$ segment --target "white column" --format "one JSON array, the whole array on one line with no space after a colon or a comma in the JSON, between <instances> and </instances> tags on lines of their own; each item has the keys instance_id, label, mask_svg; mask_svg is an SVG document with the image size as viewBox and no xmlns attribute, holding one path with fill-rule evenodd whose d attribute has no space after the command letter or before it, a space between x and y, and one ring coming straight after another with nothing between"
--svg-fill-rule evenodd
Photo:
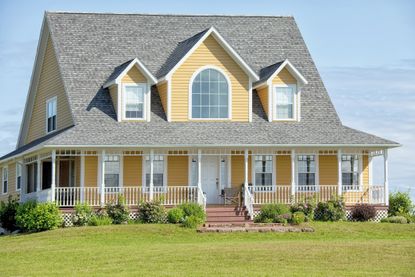
<instances>
[{"instance_id":1,"label":"white column","mask_svg":"<svg viewBox=\"0 0 415 277\"><path fill-rule=\"evenodd\" d=\"M100 183L101 199L100 197L101 206L102 208L105 204L105 150L102 150L101 154L100 167Z\"/></svg>"},{"instance_id":2,"label":"white column","mask_svg":"<svg viewBox=\"0 0 415 277\"><path fill-rule=\"evenodd\" d=\"M245 149L244 154L244 181L245 189L248 189L248 172L249 168L248 164L249 160L248 151L249 150Z\"/></svg>"},{"instance_id":3,"label":"white column","mask_svg":"<svg viewBox=\"0 0 415 277\"><path fill-rule=\"evenodd\" d=\"M291 151L291 195L294 199L295 195L295 191L296 181L295 183L296 178L295 174L296 170L296 156L295 151L293 148Z\"/></svg>"},{"instance_id":4,"label":"white column","mask_svg":"<svg viewBox=\"0 0 415 277\"><path fill-rule=\"evenodd\" d=\"M149 193L150 201L152 201L153 200L154 190L153 171L154 173L154 150L150 150L150 176L149 189Z\"/></svg>"},{"instance_id":5,"label":"white column","mask_svg":"<svg viewBox=\"0 0 415 277\"><path fill-rule=\"evenodd\" d=\"M338 151L337 160L338 158L338 196L341 196L342 194L342 166L341 168L342 160L342 152L340 148Z\"/></svg>"},{"instance_id":6,"label":"white column","mask_svg":"<svg viewBox=\"0 0 415 277\"><path fill-rule=\"evenodd\" d=\"M202 189L201 176L201 165L202 153L200 149L198 149L198 156L197 160L198 164L198 180L197 184L200 189Z\"/></svg>"},{"instance_id":7,"label":"white column","mask_svg":"<svg viewBox=\"0 0 415 277\"><path fill-rule=\"evenodd\" d=\"M388 150L386 149L385 148L383 152L384 162L384 199L385 205L389 205L389 195L388 178L388 174L389 176L388 169Z\"/></svg>"},{"instance_id":8,"label":"white column","mask_svg":"<svg viewBox=\"0 0 415 277\"><path fill-rule=\"evenodd\" d=\"M85 157L83 152L81 152L80 163L80 200L82 204L84 201L84 197L85 179Z\"/></svg>"},{"instance_id":9,"label":"white column","mask_svg":"<svg viewBox=\"0 0 415 277\"><path fill-rule=\"evenodd\" d=\"M36 186L36 190L37 192L41 191L41 162L39 154L37 157L37 178L36 182L37 182Z\"/></svg>"},{"instance_id":10,"label":"white column","mask_svg":"<svg viewBox=\"0 0 415 277\"><path fill-rule=\"evenodd\" d=\"M51 184L52 202L56 201L55 200L56 181L56 150L52 150L51 160Z\"/></svg>"},{"instance_id":11,"label":"white column","mask_svg":"<svg viewBox=\"0 0 415 277\"><path fill-rule=\"evenodd\" d=\"M20 201L21 203L24 198L24 196L27 192L27 167L23 160L21 164L22 166L22 177L20 195L20 199L19 203Z\"/></svg>"}]
</instances>

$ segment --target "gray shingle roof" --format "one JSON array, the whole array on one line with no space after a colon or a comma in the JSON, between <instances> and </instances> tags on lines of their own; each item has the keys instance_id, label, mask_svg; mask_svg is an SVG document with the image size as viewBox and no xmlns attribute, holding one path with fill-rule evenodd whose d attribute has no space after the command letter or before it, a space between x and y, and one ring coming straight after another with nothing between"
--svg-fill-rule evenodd
<instances>
[{"instance_id":1,"label":"gray shingle roof","mask_svg":"<svg viewBox=\"0 0 415 277\"><path fill-rule=\"evenodd\" d=\"M127 61L124 63L114 68L114 70L108 78L105 83L110 83L116 80L119 75L128 67L133 60L132 58L131 60Z\"/></svg>"},{"instance_id":2,"label":"gray shingle roof","mask_svg":"<svg viewBox=\"0 0 415 277\"><path fill-rule=\"evenodd\" d=\"M207 16L78 13L49 12L46 15L65 86L76 126L48 140L47 145L236 145L327 144L375 145L390 145L395 143L342 125L295 22L293 17L247 16ZM221 122L203 122L171 123L167 122L156 90L153 86L151 122L117 122L114 109L108 91L101 87L114 72L114 68L136 57L145 64L152 74L159 77L167 73L207 30L213 25L231 46L258 75L264 76L282 61L288 58L307 80L308 84L302 89L301 106L301 122L268 122L255 92L253 94L253 123Z\"/></svg>"},{"instance_id":3,"label":"gray shingle roof","mask_svg":"<svg viewBox=\"0 0 415 277\"><path fill-rule=\"evenodd\" d=\"M254 85L259 84L269 79L279 68L283 63L285 61L281 61L281 62L276 63L268 66L264 68L260 69L259 73L259 77L260 79L252 85Z\"/></svg>"}]
</instances>

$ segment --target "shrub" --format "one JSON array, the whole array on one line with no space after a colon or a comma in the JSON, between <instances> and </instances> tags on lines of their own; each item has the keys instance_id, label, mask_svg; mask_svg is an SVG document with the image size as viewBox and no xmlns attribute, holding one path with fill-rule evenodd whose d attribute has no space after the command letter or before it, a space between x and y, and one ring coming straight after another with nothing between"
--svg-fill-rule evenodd
<instances>
[{"instance_id":1,"label":"shrub","mask_svg":"<svg viewBox=\"0 0 415 277\"><path fill-rule=\"evenodd\" d=\"M289 208L287 205L279 204L269 204L262 206L262 207L259 214L254 220L255 222L264 223L269 223L273 222L278 223L286 223L288 219L292 218L291 217L291 213Z\"/></svg>"},{"instance_id":2,"label":"shrub","mask_svg":"<svg viewBox=\"0 0 415 277\"><path fill-rule=\"evenodd\" d=\"M116 202L111 203L107 204L106 209L107 215L111 218L113 223L116 224L126 224L129 218L129 211L127 207L125 206L123 197L119 196Z\"/></svg>"},{"instance_id":3,"label":"shrub","mask_svg":"<svg viewBox=\"0 0 415 277\"><path fill-rule=\"evenodd\" d=\"M42 231L54 229L62 225L62 219L60 214L59 209L55 203L37 203L33 201L28 201L18 207L16 215L16 221L17 225L25 231L32 232Z\"/></svg>"},{"instance_id":4,"label":"shrub","mask_svg":"<svg viewBox=\"0 0 415 277\"><path fill-rule=\"evenodd\" d=\"M299 212L300 212L304 213L305 217L305 221L309 221L314 219L314 211L316 207L315 201L314 198L309 198L311 199L307 199L305 202L301 202L293 204L290 209L292 213Z\"/></svg>"},{"instance_id":5,"label":"shrub","mask_svg":"<svg viewBox=\"0 0 415 277\"><path fill-rule=\"evenodd\" d=\"M351 216L353 220L358 221L368 221L375 218L376 216L376 210L374 206L366 204L361 204L353 207L351 211Z\"/></svg>"},{"instance_id":6,"label":"shrub","mask_svg":"<svg viewBox=\"0 0 415 277\"><path fill-rule=\"evenodd\" d=\"M166 213L164 208L161 204L160 202L156 201L152 202L146 202L139 205L138 213L138 217L141 222L144 223L164 223L166 218Z\"/></svg>"},{"instance_id":7,"label":"shrub","mask_svg":"<svg viewBox=\"0 0 415 277\"><path fill-rule=\"evenodd\" d=\"M404 224L408 223L407 219L405 217L399 216L390 216L392 217L385 218L380 221L383 223L393 223Z\"/></svg>"},{"instance_id":8,"label":"shrub","mask_svg":"<svg viewBox=\"0 0 415 277\"><path fill-rule=\"evenodd\" d=\"M196 228L196 227L204 222L201 218L194 215L189 215L191 216L186 217L183 222L183 227L190 228Z\"/></svg>"},{"instance_id":9,"label":"shrub","mask_svg":"<svg viewBox=\"0 0 415 277\"><path fill-rule=\"evenodd\" d=\"M169 210L167 216L168 222L171 223L175 224L183 222L185 215L183 209L179 207L177 207Z\"/></svg>"},{"instance_id":10,"label":"shrub","mask_svg":"<svg viewBox=\"0 0 415 277\"><path fill-rule=\"evenodd\" d=\"M86 226L94 215L92 208L86 204L81 204L79 203L75 205L75 212L72 216L72 221L75 226Z\"/></svg>"},{"instance_id":11,"label":"shrub","mask_svg":"<svg viewBox=\"0 0 415 277\"><path fill-rule=\"evenodd\" d=\"M2 227L10 231L13 231L18 229L15 218L17 210L19 206L19 202L15 199L14 199L10 196L9 195L8 202L1 202L0 205L0 223Z\"/></svg>"},{"instance_id":12,"label":"shrub","mask_svg":"<svg viewBox=\"0 0 415 277\"><path fill-rule=\"evenodd\" d=\"M195 203L185 203L178 206L178 207L182 209L184 213L184 218L186 219L187 217L194 216L198 218L199 218L202 223L205 221L205 216L206 218L205 212L201 206Z\"/></svg>"},{"instance_id":13,"label":"shrub","mask_svg":"<svg viewBox=\"0 0 415 277\"><path fill-rule=\"evenodd\" d=\"M299 211L292 213L291 223L297 225L298 225L304 222L306 217L304 213L300 211Z\"/></svg>"},{"instance_id":14,"label":"shrub","mask_svg":"<svg viewBox=\"0 0 415 277\"><path fill-rule=\"evenodd\" d=\"M110 225L112 224L112 220L109 216L105 215L93 215L90 219L88 223L89 226L97 226Z\"/></svg>"},{"instance_id":15,"label":"shrub","mask_svg":"<svg viewBox=\"0 0 415 277\"><path fill-rule=\"evenodd\" d=\"M344 202L340 199L333 199L326 202L319 202L315 211L315 218L316 220L325 221L335 221L344 220L345 218L345 207Z\"/></svg>"},{"instance_id":16,"label":"shrub","mask_svg":"<svg viewBox=\"0 0 415 277\"><path fill-rule=\"evenodd\" d=\"M394 192L396 193L391 193L389 196L389 208L388 212L389 216L395 216L399 214L407 214L412 215L414 212L414 208L410 197L409 192Z\"/></svg>"}]
</instances>

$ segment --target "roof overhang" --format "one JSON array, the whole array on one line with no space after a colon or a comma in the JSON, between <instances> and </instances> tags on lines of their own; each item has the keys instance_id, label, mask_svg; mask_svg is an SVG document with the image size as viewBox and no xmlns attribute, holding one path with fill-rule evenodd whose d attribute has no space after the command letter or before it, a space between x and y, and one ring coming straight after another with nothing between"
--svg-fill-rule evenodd
<instances>
[{"instance_id":1,"label":"roof overhang","mask_svg":"<svg viewBox=\"0 0 415 277\"><path fill-rule=\"evenodd\" d=\"M113 85L121 83L122 78L130 71L133 66L136 66L138 70L142 73L151 84L152 85L157 83L157 80L151 73L138 58L134 58L128 65L121 73L119 73L117 77L113 79L106 82L103 86L103 88L107 88Z\"/></svg>"},{"instance_id":2,"label":"roof overhang","mask_svg":"<svg viewBox=\"0 0 415 277\"><path fill-rule=\"evenodd\" d=\"M162 82L170 79L173 74L184 62L199 46L203 43L205 39L212 35L223 48L243 70L253 81L258 81L259 77L253 70L242 58L229 44L220 34L214 27L210 27L208 30L198 41L176 64L167 74L159 79L158 82Z\"/></svg>"}]
</instances>

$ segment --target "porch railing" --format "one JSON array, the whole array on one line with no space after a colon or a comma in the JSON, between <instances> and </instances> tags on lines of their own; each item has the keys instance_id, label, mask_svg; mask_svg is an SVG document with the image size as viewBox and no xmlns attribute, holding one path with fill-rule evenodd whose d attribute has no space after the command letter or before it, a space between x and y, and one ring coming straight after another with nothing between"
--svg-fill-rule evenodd
<instances>
[{"instance_id":1,"label":"porch railing","mask_svg":"<svg viewBox=\"0 0 415 277\"><path fill-rule=\"evenodd\" d=\"M291 186L287 185L279 185L275 186L262 186L248 187L252 193L254 199L253 204L279 203L285 204L289 204L291 201Z\"/></svg>"}]
</instances>

